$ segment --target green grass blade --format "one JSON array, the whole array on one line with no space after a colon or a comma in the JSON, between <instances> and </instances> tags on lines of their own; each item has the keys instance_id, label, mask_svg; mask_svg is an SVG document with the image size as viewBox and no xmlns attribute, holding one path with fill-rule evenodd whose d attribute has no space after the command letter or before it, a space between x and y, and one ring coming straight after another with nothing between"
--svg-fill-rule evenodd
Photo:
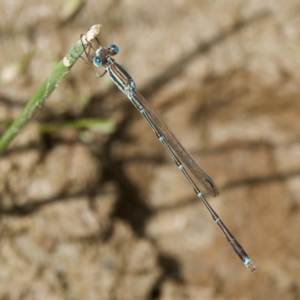
<instances>
[{"instance_id":1,"label":"green grass blade","mask_svg":"<svg viewBox=\"0 0 300 300\"><path fill-rule=\"evenodd\" d=\"M41 108L45 101L56 87L69 71L78 59L82 54L84 50L80 39L75 45L66 55L59 63L50 75L41 86L35 94L29 101L24 108L21 113L18 117L7 130L3 135L0 140L0 153L4 151L10 142L37 112ZM102 26L98 24L91 27L83 37L82 40L85 47L97 36Z\"/></svg>"},{"instance_id":2,"label":"green grass blade","mask_svg":"<svg viewBox=\"0 0 300 300\"><path fill-rule=\"evenodd\" d=\"M113 121L105 119L79 119L81 120L64 121L47 123L43 123L39 124L39 128L42 133L49 133L69 128L80 129L91 129L98 130L105 133L112 133L115 129L115 124Z\"/></svg>"}]
</instances>

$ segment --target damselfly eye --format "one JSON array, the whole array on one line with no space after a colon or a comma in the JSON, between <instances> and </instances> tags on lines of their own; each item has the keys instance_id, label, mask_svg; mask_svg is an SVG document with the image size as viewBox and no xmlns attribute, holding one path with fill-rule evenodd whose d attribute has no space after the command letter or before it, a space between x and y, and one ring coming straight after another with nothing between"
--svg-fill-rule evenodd
<instances>
[{"instance_id":1,"label":"damselfly eye","mask_svg":"<svg viewBox=\"0 0 300 300\"><path fill-rule=\"evenodd\" d=\"M108 49L111 49L112 51L111 55L115 55L119 53L119 49L118 46L117 46L113 44L112 44L108 46Z\"/></svg>"},{"instance_id":2,"label":"damselfly eye","mask_svg":"<svg viewBox=\"0 0 300 300\"><path fill-rule=\"evenodd\" d=\"M103 66L102 65L102 60L100 56L95 56L93 59L93 64L97 67Z\"/></svg>"}]
</instances>

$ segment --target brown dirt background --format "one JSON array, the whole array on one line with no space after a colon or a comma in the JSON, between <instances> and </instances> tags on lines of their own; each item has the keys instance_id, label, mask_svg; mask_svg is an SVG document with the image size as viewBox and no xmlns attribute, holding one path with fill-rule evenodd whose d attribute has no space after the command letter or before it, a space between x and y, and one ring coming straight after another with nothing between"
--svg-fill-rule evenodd
<instances>
[{"instance_id":1,"label":"brown dirt background","mask_svg":"<svg viewBox=\"0 0 300 300\"><path fill-rule=\"evenodd\" d=\"M121 50L116 60L128 70L140 90L176 134L179 139L215 181L220 190L220 197L208 200L257 265L257 272L252 275L247 271L154 135L146 123L125 97L110 81L108 75L99 80L80 60L50 97L41 111L20 134L0 160L1 227L0 236L0 300L31 299L115 299L179 299L300 299L300 241L299 237L300 221L300 104L299 99L300 71L300 3L294 0L280 1L201 1L189 0L159 1L107 0L103 1L87 0L75 9L72 1L0 0L0 117L2 121L12 121L58 62L88 28L99 23L103 25L99 38L102 45L117 44ZM67 120L76 120L82 118L109 118L116 122L116 130L110 134L95 130L66 129L46 134L39 130L39 123Z\"/></svg>"}]
</instances>

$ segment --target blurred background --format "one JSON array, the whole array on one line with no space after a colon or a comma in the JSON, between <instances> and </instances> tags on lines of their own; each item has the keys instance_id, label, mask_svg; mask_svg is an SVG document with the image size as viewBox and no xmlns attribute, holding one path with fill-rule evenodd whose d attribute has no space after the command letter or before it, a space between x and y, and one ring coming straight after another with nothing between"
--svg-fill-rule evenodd
<instances>
[{"instance_id":1,"label":"blurred background","mask_svg":"<svg viewBox=\"0 0 300 300\"><path fill-rule=\"evenodd\" d=\"M236 1L187 0L161 1L105 0L35 1L0 0L0 105L1 135L57 64L88 28L99 23L103 25L99 38L101 45L117 44L121 50L115 60L124 66L133 77L138 88L174 132L180 141L214 180L220 191L220 197L207 199L258 267L255 275L247 271L181 173L176 167L145 121L107 75L99 80L81 59L52 94L42 109L18 136L0 158L0 299L73 299L163 299L300 299L300 241L299 237L300 221L300 104L299 99L300 71L300 3L294 0L280 1ZM86 119L100 120L98 125L78 128L77 123Z\"/></svg>"}]
</instances>

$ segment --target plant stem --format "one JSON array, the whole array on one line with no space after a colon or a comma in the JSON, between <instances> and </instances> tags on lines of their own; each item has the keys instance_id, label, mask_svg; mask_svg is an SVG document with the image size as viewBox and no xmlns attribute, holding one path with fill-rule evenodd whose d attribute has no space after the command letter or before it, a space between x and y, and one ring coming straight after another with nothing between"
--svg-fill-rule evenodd
<instances>
[{"instance_id":1,"label":"plant stem","mask_svg":"<svg viewBox=\"0 0 300 300\"><path fill-rule=\"evenodd\" d=\"M45 101L56 87L69 71L78 59L82 54L84 50L88 45L99 33L101 28L100 24L92 26L66 55L59 63L50 75L40 87L33 97L29 101L24 108L18 117L6 131L3 135L0 140L0 153L4 151L10 142L37 112L41 108Z\"/></svg>"},{"instance_id":2,"label":"plant stem","mask_svg":"<svg viewBox=\"0 0 300 300\"><path fill-rule=\"evenodd\" d=\"M39 124L39 128L42 133L47 133L51 132L60 131L63 129L69 128L80 129L97 129L101 131L106 133L110 133L114 131L115 127L115 123L113 121L105 119L79 119L81 120L64 121L47 123L43 123Z\"/></svg>"}]
</instances>

